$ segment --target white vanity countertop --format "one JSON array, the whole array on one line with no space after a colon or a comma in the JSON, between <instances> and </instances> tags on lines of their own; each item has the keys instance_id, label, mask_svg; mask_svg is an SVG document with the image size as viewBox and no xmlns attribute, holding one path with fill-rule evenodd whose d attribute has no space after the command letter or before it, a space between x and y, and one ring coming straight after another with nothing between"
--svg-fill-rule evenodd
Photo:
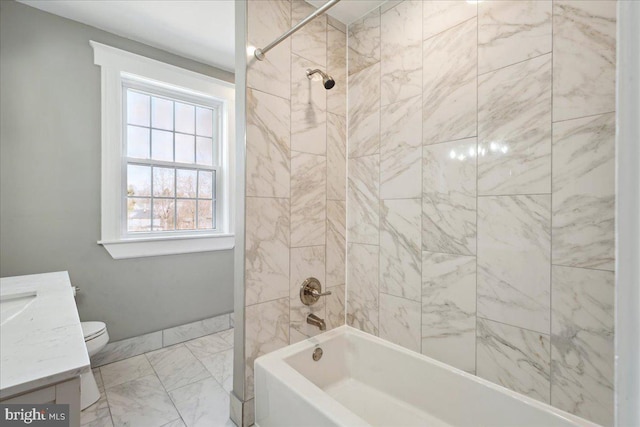
<instances>
[{"instance_id":1,"label":"white vanity countertop","mask_svg":"<svg viewBox=\"0 0 640 427\"><path fill-rule=\"evenodd\" d=\"M35 299L21 312L0 327L0 395L2 399L34 389L64 381L90 371L90 363L68 273L64 272L48 273L4 278L0 279L0 292L2 296L19 293L37 292Z\"/></svg>"}]
</instances>

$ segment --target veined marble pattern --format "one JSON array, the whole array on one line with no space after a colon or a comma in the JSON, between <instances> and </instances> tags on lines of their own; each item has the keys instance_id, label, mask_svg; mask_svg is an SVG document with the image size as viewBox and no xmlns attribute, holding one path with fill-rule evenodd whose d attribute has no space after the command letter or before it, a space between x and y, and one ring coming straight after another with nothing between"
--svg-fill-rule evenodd
<instances>
[{"instance_id":1,"label":"veined marble pattern","mask_svg":"<svg viewBox=\"0 0 640 427\"><path fill-rule=\"evenodd\" d=\"M284 99L247 88L247 155L246 162L247 172L246 195L264 197L289 197L290 191L290 102Z\"/></svg>"},{"instance_id":2,"label":"veined marble pattern","mask_svg":"<svg viewBox=\"0 0 640 427\"><path fill-rule=\"evenodd\" d=\"M254 381L253 368L255 359L262 355L269 353L285 346L289 345L289 297L250 306L245 307L245 399L251 399L254 395Z\"/></svg>"},{"instance_id":3,"label":"veined marble pattern","mask_svg":"<svg viewBox=\"0 0 640 427\"><path fill-rule=\"evenodd\" d=\"M471 373L475 373L476 329L476 257L426 252L422 252L422 353L448 364Z\"/></svg>"},{"instance_id":4,"label":"veined marble pattern","mask_svg":"<svg viewBox=\"0 0 640 427\"><path fill-rule=\"evenodd\" d=\"M228 411L229 403L229 393L222 388L213 378L209 378L185 386L170 392L170 396L179 412L181 416L189 427L198 427L219 426L232 427L236 426L229 419Z\"/></svg>"},{"instance_id":5,"label":"veined marble pattern","mask_svg":"<svg viewBox=\"0 0 640 427\"><path fill-rule=\"evenodd\" d=\"M326 298L326 319L327 331L345 324L345 285L326 288L333 293Z\"/></svg>"},{"instance_id":6,"label":"veined marble pattern","mask_svg":"<svg viewBox=\"0 0 640 427\"><path fill-rule=\"evenodd\" d=\"M233 347L233 337L228 335L227 331L206 336L190 341L184 344L194 356L200 360L218 353L222 351L227 350Z\"/></svg>"},{"instance_id":7,"label":"veined marble pattern","mask_svg":"<svg viewBox=\"0 0 640 427\"><path fill-rule=\"evenodd\" d=\"M379 241L379 163L378 155L351 159L350 160L348 183L348 199L349 211L347 227L349 235L349 242L354 243L373 244L377 245Z\"/></svg>"},{"instance_id":8,"label":"veined marble pattern","mask_svg":"<svg viewBox=\"0 0 640 427\"><path fill-rule=\"evenodd\" d=\"M266 54L264 61L259 61L253 57L253 52L249 57L247 67L247 86L268 93L289 99L291 89L290 82L291 78L290 67L291 39L287 39ZM247 32L248 46L265 46L277 37L288 30L291 26L291 2L287 0L252 0L247 2Z\"/></svg>"},{"instance_id":9,"label":"veined marble pattern","mask_svg":"<svg viewBox=\"0 0 640 427\"><path fill-rule=\"evenodd\" d=\"M362 18L349 25L348 30L348 75L350 76L380 61L380 35L381 29L380 12L379 7Z\"/></svg>"},{"instance_id":10,"label":"veined marble pattern","mask_svg":"<svg viewBox=\"0 0 640 427\"><path fill-rule=\"evenodd\" d=\"M133 380L154 374L154 370L145 355L143 354L113 363L101 367L100 370L104 387L112 387Z\"/></svg>"},{"instance_id":11,"label":"veined marble pattern","mask_svg":"<svg viewBox=\"0 0 640 427\"><path fill-rule=\"evenodd\" d=\"M422 249L427 251L469 255L474 255L476 251L476 160L475 155L476 138L424 146L423 151Z\"/></svg>"},{"instance_id":12,"label":"veined marble pattern","mask_svg":"<svg viewBox=\"0 0 640 427\"><path fill-rule=\"evenodd\" d=\"M406 0L381 15L381 105L386 105L406 99L420 94L422 87L422 0Z\"/></svg>"},{"instance_id":13,"label":"veined marble pattern","mask_svg":"<svg viewBox=\"0 0 640 427\"><path fill-rule=\"evenodd\" d=\"M379 153L380 137L380 64L377 63L365 69L349 76L349 126L348 133L349 137L348 152L348 157L359 157Z\"/></svg>"},{"instance_id":14,"label":"veined marble pattern","mask_svg":"<svg viewBox=\"0 0 640 427\"><path fill-rule=\"evenodd\" d=\"M615 276L613 272L588 270L576 268L553 266L553 271L551 356L552 360L552 378L551 399L554 406L604 425L614 425L614 318Z\"/></svg>"},{"instance_id":15,"label":"veined marble pattern","mask_svg":"<svg viewBox=\"0 0 640 427\"><path fill-rule=\"evenodd\" d=\"M310 277L314 277L319 280L323 288L323 292L327 290L325 275L325 246L311 246L300 248L292 248L291 253L290 301L290 324L291 328L307 337L315 336L321 332L317 327L307 324L306 319L309 314L312 313L323 319L326 318L325 311L326 298L322 298L315 304L311 306L307 306L302 303L300 299L300 287L305 280Z\"/></svg>"},{"instance_id":16,"label":"veined marble pattern","mask_svg":"<svg viewBox=\"0 0 640 427\"><path fill-rule=\"evenodd\" d=\"M250 305L270 300L287 297L289 289L289 253L290 231L290 204L288 199L253 198L247 197L246 202L246 210L245 287L246 291L245 304Z\"/></svg>"},{"instance_id":17,"label":"veined marble pattern","mask_svg":"<svg viewBox=\"0 0 640 427\"><path fill-rule=\"evenodd\" d=\"M327 203L327 232L326 255L326 286L331 287L344 285L346 272L345 270L346 234L346 202L329 200Z\"/></svg>"},{"instance_id":18,"label":"veined marble pattern","mask_svg":"<svg viewBox=\"0 0 640 427\"><path fill-rule=\"evenodd\" d=\"M614 271L615 265L615 113L555 123L553 127L553 154L554 158L553 173L553 234L552 255L553 263L566 266L587 267Z\"/></svg>"},{"instance_id":19,"label":"veined marble pattern","mask_svg":"<svg viewBox=\"0 0 640 427\"><path fill-rule=\"evenodd\" d=\"M381 164L380 179L380 197L384 199L411 198L421 198L421 192L422 124L422 101L420 95L404 101L382 107L381 114L380 159Z\"/></svg>"},{"instance_id":20,"label":"veined marble pattern","mask_svg":"<svg viewBox=\"0 0 640 427\"><path fill-rule=\"evenodd\" d=\"M478 127L478 191L480 195L531 194L549 193L551 184L551 53L480 76L478 92L479 98Z\"/></svg>"},{"instance_id":21,"label":"veined marble pattern","mask_svg":"<svg viewBox=\"0 0 640 427\"><path fill-rule=\"evenodd\" d=\"M179 343L229 329L230 327L229 315L226 314L175 327L163 330L163 346L167 346Z\"/></svg>"},{"instance_id":22,"label":"veined marble pattern","mask_svg":"<svg viewBox=\"0 0 640 427\"><path fill-rule=\"evenodd\" d=\"M380 337L414 351L420 352L421 344L421 311L420 302L413 301L383 293L380 293L380 312L379 316L380 328Z\"/></svg>"},{"instance_id":23,"label":"veined marble pattern","mask_svg":"<svg viewBox=\"0 0 640 427\"><path fill-rule=\"evenodd\" d=\"M291 36L291 52L305 58L318 62L322 66L326 66L327 42L326 44L327 17L325 14L314 19ZM292 25L297 24L317 9L303 0L291 0L291 7Z\"/></svg>"},{"instance_id":24,"label":"veined marble pattern","mask_svg":"<svg viewBox=\"0 0 640 427\"><path fill-rule=\"evenodd\" d=\"M293 54L291 63L292 69L291 120L291 150L315 154L326 154L326 103L327 91L320 81L306 77L306 69L324 69L323 66Z\"/></svg>"},{"instance_id":25,"label":"veined marble pattern","mask_svg":"<svg viewBox=\"0 0 640 427\"><path fill-rule=\"evenodd\" d=\"M477 4L458 0L425 0L423 3L423 39L427 39L474 17L477 16Z\"/></svg>"},{"instance_id":26,"label":"veined marble pattern","mask_svg":"<svg viewBox=\"0 0 640 427\"><path fill-rule=\"evenodd\" d=\"M516 196L480 197L478 201L478 252L477 256L478 274L477 290L478 294L477 303L478 316L508 324L548 334L549 330L550 296L550 209L551 197L544 195Z\"/></svg>"},{"instance_id":27,"label":"veined marble pattern","mask_svg":"<svg viewBox=\"0 0 640 427\"><path fill-rule=\"evenodd\" d=\"M332 89L327 92L327 111L342 116L346 116L346 104L347 100L346 96L347 88L347 63L346 65L347 40L345 32L335 28L330 25L327 28L327 71L334 79L336 84Z\"/></svg>"},{"instance_id":28,"label":"veined marble pattern","mask_svg":"<svg viewBox=\"0 0 640 427\"><path fill-rule=\"evenodd\" d=\"M501 1L486 1L478 3L478 72L481 74L537 56L550 52L552 48L552 0Z\"/></svg>"},{"instance_id":29,"label":"veined marble pattern","mask_svg":"<svg viewBox=\"0 0 640 427\"><path fill-rule=\"evenodd\" d=\"M422 42L423 44L423 144L430 144L476 136L477 116L477 19L471 19Z\"/></svg>"},{"instance_id":30,"label":"veined marble pattern","mask_svg":"<svg viewBox=\"0 0 640 427\"><path fill-rule=\"evenodd\" d=\"M346 24L345 24L337 19L329 15L327 15L328 25L333 27L333 28L338 30L344 33L346 33ZM345 57L346 59L346 55L345 53Z\"/></svg>"},{"instance_id":31,"label":"veined marble pattern","mask_svg":"<svg viewBox=\"0 0 640 427\"><path fill-rule=\"evenodd\" d=\"M91 366L96 367L104 365L142 354L146 352L162 348L162 331L158 331L149 334L118 341L107 344L104 349L91 358Z\"/></svg>"},{"instance_id":32,"label":"veined marble pattern","mask_svg":"<svg viewBox=\"0 0 640 427\"><path fill-rule=\"evenodd\" d=\"M184 344L179 344L174 346L161 349L147 354L150 363L167 391L171 391L191 383L210 377L209 373L200 362L190 351Z\"/></svg>"},{"instance_id":33,"label":"veined marble pattern","mask_svg":"<svg viewBox=\"0 0 640 427\"><path fill-rule=\"evenodd\" d=\"M349 268L348 273L347 302L347 324L370 334L379 335L379 299L378 272L379 250L378 246L349 243L347 253Z\"/></svg>"},{"instance_id":34,"label":"veined marble pattern","mask_svg":"<svg viewBox=\"0 0 640 427\"><path fill-rule=\"evenodd\" d=\"M233 348L232 348L207 356L200 358L201 362L214 378L227 392L231 392L233 388Z\"/></svg>"},{"instance_id":35,"label":"veined marble pattern","mask_svg":"<svg viewBox=\"0 0 640 427\"><path fill-rule=\"evenodd\" d=\"M346 121L345 117L327 113L327 198L331 200L346 200Z\"/></svg>"},{"instance_id":36,"label":"veined marble pattern","mask_svg":"<svg viewBox=\"0 0 640 427\"><path fill-rule=\"evenodd\" d=\"M399 200L381 200L380 239L380 291L392 295L401 297L415 301L421 301L421 199L401 199Z\"/></svg>"},{"instance_id":37,"label":"veined marble pattern","mask_svg":"<svg viewBox=\"0 0 640 427\"><path fill-rule=\"evenodd\" d=\"M291 161L292 165L291 184L291 247L317 245L324 245L326 241L326 172L326 157L303 153L293 152Z\"/></svg>"},{"instance_id":38,"label":"veined marble pattern","mask_svg":"<svg viewBox=\"0 0 640 427\"><path fill-rule=\"evenodd\" d=\"M535 332L478 318L477 342L477 375L515 391L546 403L550 403L550 339L548 335Z\"/></svg>"},{"instance_id":39,"label":"veined marble pattern","mask_svg":"<svg viewBox=\"0 0 640 427\"><path fill-rule=\"evenodd\" d=\"M554 45L553 64L554 71L553 86L553 120L558 121L614 111L615 107L616 39L616 15L617 5L616 1L572 1L560 0L553 3L553 41Z\"/></svg>"}]
</instances>

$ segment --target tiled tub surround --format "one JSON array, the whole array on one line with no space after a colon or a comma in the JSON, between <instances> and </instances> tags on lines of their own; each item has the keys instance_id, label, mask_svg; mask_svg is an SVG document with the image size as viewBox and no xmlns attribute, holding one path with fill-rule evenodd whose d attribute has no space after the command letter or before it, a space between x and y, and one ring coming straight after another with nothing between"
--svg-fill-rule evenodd
<instances>
[{"instance_id":1,"label":"tiled tub surround","mask_svg":"<svg viewBox=\"0 0 640 427\"><path fill-rule=\"evenodd\" d=\"M383 5L348 27L349 109L347 199L347 322L351 325L606 426L613 423L614 180L616 1L417 1L407 0Z\"/></svg>"},{"instance_id":2,"label":"tiled tub surround","mask_svg":"<svg viewBox=\"0 0 640 427\"><path fill-rule=\"evenodd\" d=\"M253 399L253 362L259 356L319 333L318 329L306 324L306 316L312 312L326 320L327 330L344 324L346 220L346 27L325 16L316 19L269 52L263 62L250 58L247 69L246 218L245 285L245 402ZM247 4L248 42L251 46L264 46L315 10L303 0L249 0ZM332 295L322 299L312 307L302 306L298 294L300 285L309 276L315 276ZM319 81L310 81L305 74L308 68L324 70L336 80L336 86L327 92Z\"/></svg>"}]
</instances>

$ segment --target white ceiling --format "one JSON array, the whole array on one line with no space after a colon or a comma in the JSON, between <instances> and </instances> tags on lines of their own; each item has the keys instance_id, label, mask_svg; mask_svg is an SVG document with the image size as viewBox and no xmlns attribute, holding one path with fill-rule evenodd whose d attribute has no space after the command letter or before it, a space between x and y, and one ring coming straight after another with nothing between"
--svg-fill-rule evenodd
<instances>
[{"instance_id":1,"label":"white ceiling","mask_svg":"<svg viewBox=\"0 0 640 427\"><path fill-rule=\"evenodd\" d=\"M328 10L327 14L348 25L369 12L388 0L343 0ZM318 8L327 2L327 0L305 0L309 3Z\"/></svg>"}]
</instances>

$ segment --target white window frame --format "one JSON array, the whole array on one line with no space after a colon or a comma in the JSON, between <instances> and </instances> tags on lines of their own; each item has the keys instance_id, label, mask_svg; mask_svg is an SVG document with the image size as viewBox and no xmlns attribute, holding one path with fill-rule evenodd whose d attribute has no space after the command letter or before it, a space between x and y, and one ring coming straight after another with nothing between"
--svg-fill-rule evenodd
<instances>
[{"instance_id":1,"label":"white window frame","mask_svg":"<svg viewBox=\"0 0 640 427\"><path fill-rule=\"evenodd\" d=\"M114 259L131 258L232 249L235 243L233 231L234 207L234 189L235 117L235 90L233 84L115 48L90 40L94 53L94 64L101 66L101 126L102 149L101 194L101 237L99 241ZM220 139L219 150L221 173L216 178L216 229L181 233L147 233L137 236L127 233L126 218L123 214L126 194L125 170L126 164L124 132L123 101L124 86L131 82L176 91L198 97L212 98L221 104Z\"/></svg>"}]
</instances>

